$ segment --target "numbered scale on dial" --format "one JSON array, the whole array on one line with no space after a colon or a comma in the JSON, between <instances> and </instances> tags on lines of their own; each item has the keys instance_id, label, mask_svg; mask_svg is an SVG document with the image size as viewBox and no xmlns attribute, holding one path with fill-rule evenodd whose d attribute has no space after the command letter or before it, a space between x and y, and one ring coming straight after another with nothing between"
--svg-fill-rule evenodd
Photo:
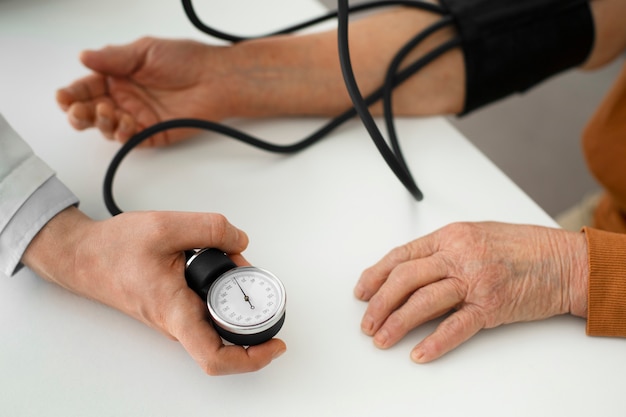
<instances>
[{"instance_id":1,"label":"numbered scale on dial","mask_svg":"<svg viewBox=\"0 0 626 417\"><path fill-rule=\"evenodd\" d=\"M194 253L188 260L186 272L188 285L206 300L209 312L215 327L221 337L235 344L244 345L256 345L268 340L277 334L285 321L286 293L282 282L270 272L253 266L237 267L224 253L214 249L204 249Z\"/></svg>"}]
</instances>

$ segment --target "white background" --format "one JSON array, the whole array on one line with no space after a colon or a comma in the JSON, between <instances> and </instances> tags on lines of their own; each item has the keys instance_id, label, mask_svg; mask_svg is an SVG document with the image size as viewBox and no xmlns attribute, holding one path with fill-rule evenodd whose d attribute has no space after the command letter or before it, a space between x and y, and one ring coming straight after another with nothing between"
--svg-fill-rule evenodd
<instances>
[{"instance_id":1,"label":"white background","mask_svg":"<svg viewBox=\"0 0 626 417\"><path fill-rule=\"evenodd\" d=\"M410 362L409 350L436 326L435 322L418 329L389 351L377 350L358 327L366 305L354 299L351 290L362 271L393 247L456 220L492 220L550 225L554 222L443 119L401 119L397 123L409 164L426 197L422 203L415 203L386 166L360 124L354 120L312 148L294 156L271 155L208 132L170 149L136 151L126 159L116 179L115 196L122 209L168 209L221 212L251 236L248 260L281 276L288 291L287 321L279 336L288 344L288 353L258 373L224 377L207 377L178 344L114 310L73 295L41 280L26 270L0 284L0 416L354 416L477 415L484 416L625 415L621 378L626 368L623 340L586 337L584 320L569 317L512 325L482 332L461 347L428 366ZM76 60L79 50L130 41L142 35L207 39L192 28L177 1L16 1L0 2L0 112L81 198L81 208L94 218L108 218L101 196L102 177L119 144L104 141L96 131L74 132L54 102L54 90L87 73ZM310 0L266 1L202 2L210 17L239 33L294 20L323 10ZM258 136L280 142L295 142L325 121L313 119L285 120L235 121L231 123Z\"/></svg>"}]
</instances>

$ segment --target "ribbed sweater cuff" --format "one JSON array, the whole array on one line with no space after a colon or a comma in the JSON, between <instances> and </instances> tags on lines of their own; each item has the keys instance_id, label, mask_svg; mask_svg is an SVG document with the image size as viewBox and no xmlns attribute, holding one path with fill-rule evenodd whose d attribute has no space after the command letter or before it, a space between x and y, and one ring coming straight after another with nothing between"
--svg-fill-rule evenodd
<instances>
[{"instance_id":1,"label":"ribbed sweater cuff","mask_svg":"<svg viewBox=\"0 0 626 417\"><path fill-rule=\"evenodd\" d=\"M586 236L588 245L589 265L588 308L587 329L587 334L593 336L626 337L626 235L603 231L586 227L583 230Z\"/></svg>"}]
</instances>

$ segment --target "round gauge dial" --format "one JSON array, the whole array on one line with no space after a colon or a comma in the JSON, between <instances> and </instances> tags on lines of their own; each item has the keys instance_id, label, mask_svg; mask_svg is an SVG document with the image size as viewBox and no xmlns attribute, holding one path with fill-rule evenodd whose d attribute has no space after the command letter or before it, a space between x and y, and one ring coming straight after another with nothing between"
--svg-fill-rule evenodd
<instances>
[{"instance_id":1,"label":"round gauge dial","mask_svg":"<svg viewBox=\"0 0 626 417\"><path fill-rule=\"evenodd\" d=\"M254 267L238 267L226 272L213 282L207 296L207 303L212 318L218 326L227 331L244 335L249 335L259 333L271 328L285 313L285 291L281 282L272 274L267 271Z\"/></svg>"},{"instance_id":2,"label":"round gauge dial","mask_svg":"<svg viewBox=\"0 0 626 417\"><path fill-rule=\"evenodd\" d=\"M281 281L274 275L268 271L252 266L237 267L225 253L213 248L205 248L188 254L185 276L188 284L201 297L205 298L211 319L218 334L224 339L237 345L255 345L265 342L276 335L284 323L286 306L286 291Z\"/></svg>"}]
</instances>

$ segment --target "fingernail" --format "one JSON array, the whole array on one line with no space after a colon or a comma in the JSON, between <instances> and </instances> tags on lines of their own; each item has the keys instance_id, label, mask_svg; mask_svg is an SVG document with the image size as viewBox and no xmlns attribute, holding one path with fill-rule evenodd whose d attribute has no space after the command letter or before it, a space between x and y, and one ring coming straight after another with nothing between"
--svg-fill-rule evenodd
<instances>
[{"instance_id":1,"label":"fingernail","mask_svg":"<svg viewBox=\"0 0 626 417\"><path fill-rule=\"evenodd\" d=\"M384 329L383 329L378 332L377 333L374 338L374 342L377 346L382 348L386 347L387 342L389 338L388 332Z\"/></svg>"},{"instance_id":2,"label":"fingernail","mask_svg":"<svg viewBox=\"0 0 626 417\"><path fill-rule=\"evenodd\" d=\"M374 320L369 316L365 316L362 320L361 327L362 331L370 336L372 332L374 327Z\"/></svg>"},{"instance_id":3,"label":"fingernail","mask_svg":"<svg viewBox=\"0 0 626 417\"><path fill-rule=\"evenodd\" d=\"M103 128L109 130L112 128L112 124L111 119L105 116L98 116L97 121L98 126L101 128Z\"/></svg>"},{"instance_id":4,"label":"fingernail","mask_svg":"<svg viewBox=\"0 0 626 417\"><path fill-rule=\"evenodd\" d=\"M414 362L419 363L424 363L424 355L425 355L422 349L419 348L415 348L411 353L411 358Z\"/></svg>"},{"instance_id":5,"label":"fingernail","mask_svg":"<svg viewBox=\"0 0 626 417\"><path fill-rule=\"evenodd\" d=\"M246 232L240 229L236 228L237 234L237 238L236 236L237 241L241 242L241 244L242 244L247 247L247 246L249 242L249 238Z\"/></svg>"},{"instance_id":6,"label":"fingernail","mask_svg":"<svg viewBox=\"0 0 626 417\"><path fill-rule=\"evenodd\" d=\"M70 113L69 118L71 122L75 127L79 129L89 127L87 122L85 120L81 119L78 118L73 115L72 116Z\"/></svg>"},{"instance_id":7,"label":"fingernail","mask_svg":"<svg viewBox=\"0 0 626 417\"><path fill-rule=\"evenodd\" d=\"M118 129L118 131L120 134L127 135L131 133L129 123L124 119L122 119L119 124Z\"/></svg>"},{"instance_id":8,"label":"fingernail","mask_svg":"<svg viewBox=\"0 0 626 417\"><path fill-rule=\"evenodd\" d=\"M362 300L364 299L365 293L365 292L361 285L357 285L354 290L354 294L357 299Z\"/></svg>"}]
</instances>

